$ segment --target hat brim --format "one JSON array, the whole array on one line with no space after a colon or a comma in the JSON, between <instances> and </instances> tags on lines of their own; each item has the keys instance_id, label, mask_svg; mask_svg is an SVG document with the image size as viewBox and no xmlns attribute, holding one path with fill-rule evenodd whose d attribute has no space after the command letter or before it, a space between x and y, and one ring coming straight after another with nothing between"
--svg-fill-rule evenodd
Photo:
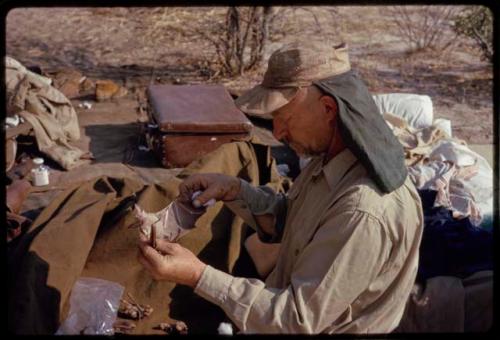
<instances>
[{"instance_id":1,"label":"hat brim","mask_svg":"<svg viewBox=\"0 0 500 340\"><path fill-rule=\"evenodd\" d=\"M299 88L286 87L288 88L273 88L265 87L261 85L258 85L244 93L234 101L236 105L242 112L248 115L260 118L268 119L272 119L271 113L289 103L295 96Z\"/></svg>"}]
</instances>

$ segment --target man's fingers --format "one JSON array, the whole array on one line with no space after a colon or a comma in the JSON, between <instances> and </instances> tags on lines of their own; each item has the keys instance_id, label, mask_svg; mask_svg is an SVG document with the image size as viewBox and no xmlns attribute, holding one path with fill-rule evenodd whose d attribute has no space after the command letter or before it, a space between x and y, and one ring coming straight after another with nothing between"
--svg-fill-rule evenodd
<instances>
[{"instance_id":1,"label":"man's fingers","mask_svg":"<svg viewBox=\"0 0 500 340\"><path fill-rule=\"evenodd\" d=\"M170 242L164 239L158 239L157 242L157 249L162 252L162 253L171 255L175 253L178 249L183 247L176 243Z\"/></svg>"},{"instance_id":2,"label":"man's fingers","mask_svg":"<svg viewBox=\"0 0 500 340\"><path fill-rule=\"evenodd\" d=\"M179 196L178 198L180 201L185 203L190 202L190 198L192 194L195 191L190 187L185 184L186 183L181 183L179 186Z\"/></svg>"},{"instance_id":3,"label":"man's fingers","mask_svg":"<svg viewBox=\"0 0 500 340\"><path fill-rule=\"evenodd\" d=\"M162 260L162 256L163 257L158 251L151 247L148 243L144 242L139 242L139 247L142 254L147 260L153 264L157 262L163 261Z\"/></svg>"},{"instance_id":4,"label":"man's fingers","mask_svg":"<svg viewBox=\"0 0 500 340\"><path fill-rule=\"evenodd\" d=\"M147 235L145 235L141 230L139 233L139 242L144 243L149 243L149 239Z\"/></svg>"},{"instance_id":5,"label":"man's fingers","mask_svg":"<svg viewBox=\"0 0 500 340\"><path fill-rule=\"evenodd\" d=\"M196 191L205 189L205 182L201 176L197 174L190 176L183 181L179 186L179 199L183 202L191 202L191 198L192 194Z\"/></svg>"},{"instance_id":6,"label":"man's fingers","mask_svg":"<svg viewBox=\"0 0 500 340\"><path fill-rule=\"evenodd\" d=\"M239 185L239 181L236 182L236 187L234 181L238 179L232 178L234 177L213 173L206 174L199 174L191 175L182 182L179 187L179 201L186 203L190 203L197 208L205 205L212 199L216 201L218 200L233 199L234 193ZM195 198L192 197L192 196L196 191L200 191L202 193Z\"/></svg>"},{"instance_id":7,"label":"man's fingers","mask_svg":"<svg viewBox=\"0 0 500 340\"><path fill-rule=\"evenodd\" d=\"M224 194L224 188L218 184L214 184L210 186L199 195L193 200L193 206L197 207L201 207L211 199L219 200L223 198Z\"/></svg>"}]
</instances>

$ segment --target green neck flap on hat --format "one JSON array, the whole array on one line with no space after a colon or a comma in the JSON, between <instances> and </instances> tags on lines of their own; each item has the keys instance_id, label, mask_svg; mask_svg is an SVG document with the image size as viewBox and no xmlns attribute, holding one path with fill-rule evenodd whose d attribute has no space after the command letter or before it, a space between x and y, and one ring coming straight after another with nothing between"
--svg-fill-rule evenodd
<instances>
[{"instance_id":1,"label":"green neck flap on hat","mask_svg":"<svg viewBox=\"0 0 500 340\"><path fill-rule=\"evenodd\" d=\"M337 101L341 126L341 134L345 144L363 165L372 179L383 192L388 193L400 187L405 181L407 174L407 170L404 160L404 149L384 120L367 88L355 71L351 70L342 74L312 82Z\"/></svg>"}]
</instances>

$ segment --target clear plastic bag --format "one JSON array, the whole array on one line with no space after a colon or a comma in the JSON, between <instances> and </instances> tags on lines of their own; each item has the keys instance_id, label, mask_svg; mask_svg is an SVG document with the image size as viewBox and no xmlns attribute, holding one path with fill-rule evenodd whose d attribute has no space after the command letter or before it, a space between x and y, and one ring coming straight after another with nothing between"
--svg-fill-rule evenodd
<instances>
[{"instance_id":1,"label":"clear plastic bag","mask_svg":"<svg viewBox=\"0 0 500 340\"><path fill-rule=\"evenodd\" d=\"M177 242L177 240L194 229L196 221L204 214L207 208L215 204L215 200L211 199L201 207L196 208L195 205L183 203L175 199L163 209L154 213L146 213L139 205L135 204L135 216L140 222L140 230L146 237L150 238L152 228L155 227L156 237L161 239L165 239L171 242ZM193 194L192 201L202 192L198 191Z\"/></svg>"},{"instance_id":2,"label":"clear plastic bag","mask_svg":"<svg viewBox=\"0 0 500 340\"><path fill-rule=\"evenodd\" d=\"M62 335L87 334L102 335L114 335L113 325L116 320L121 297L124 291L124 287L114 282L104 280L95 278L81 277L76 282L72 290L70 300L70 310L66 319L61 325L55 335Z\"/></svg>"}]
</instances>

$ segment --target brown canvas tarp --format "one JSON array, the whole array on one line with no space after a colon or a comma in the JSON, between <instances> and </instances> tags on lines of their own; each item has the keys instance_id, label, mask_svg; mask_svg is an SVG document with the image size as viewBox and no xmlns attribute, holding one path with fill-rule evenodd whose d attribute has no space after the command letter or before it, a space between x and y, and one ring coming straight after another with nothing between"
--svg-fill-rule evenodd
<instances>
[{"instance_id":1,"label":"brown canvas tarp","mask_svg":"<svg viewBox=\"0 0 500 340\"><path fill-rule=\"evenodd\" d=\"M256 129L259 139L266 144L240 142L228 144L183 169L163 169L148 152L136 152L140 132L134 101L123 99L116 102L96 103L91 110L78 111L82 138L75 144L83 150L92 152L96 159L93 164L86 164L69 171L51 170L51 184L46 188L33 188L22 209L34 222L26 234L8 245L8 330L13 333L30 334L53 334L68 311L69 294L76 279L81 276L92 276L118 282L141 303L152 305L155 310L151 316L137 323L135 334L162 333L152 329L157 323L172 320L186 321L192 333L216 333L218 322L224 319L223 311L194 294L191 289L166 282L155 282L136 260L137 249L136 244L137 230L127 228L134 220L128 207L132 204L134 193L139 204L148 211L159 211L177 195L177 186L181 179L191 173L204 172L221 172L246 178L254 184L269 184L280 190L281 181L270 160L268 145L277 145L268 130ZM478 280L474 278L458 281L450 277L436 279L422 287L416 284L399 328L401 332L480 331L490 328L492 317L492 272ZM229 272L238 272L248 258L240 243L247 231L242 225L242 221L219 203L208 210L193 233L186 235L180 242L213 266ZM457 308L450 311L451 292Z\"/></svg>"},{"instance_id":2,"label":"brown canvas tarp","mask_svg":"<svg viewBox=\"0 0 500 340\"><path fill-rule=\"evenodd\" d=\"M53 334L64 319L69 309L69 297L72 286L80 276L96 277L119 283L141 303L149 304L155 309L151 316L138 322L134 334L162 333L152 328L162 322L173 320L186 321L191 333L215 333L219 322L224 321L224 314L220 309L194 294L190 288L176 285L172 283L154 281L147 271L136 261L138 229L128 228L135 220L131 208L134 200L147 211L159 211L177 196L180 179L191 173L204 172L218 172L241 177L255 184L268 184L279 190L280 180L272 164L268 146L242 142L225 144L202 159L193 163L176 177L161 183L146 185L135 179L103 176L75 184L58 194L38 216L26 234L11 244L8 254L9 270L8 328L10 332L22 334ZM243 222L220 202L209 209L198 222L196 230L181 239L180 243L195 253L204 261L219 269L231 272L240 253Z\"/></svg>"}]
</instances>

